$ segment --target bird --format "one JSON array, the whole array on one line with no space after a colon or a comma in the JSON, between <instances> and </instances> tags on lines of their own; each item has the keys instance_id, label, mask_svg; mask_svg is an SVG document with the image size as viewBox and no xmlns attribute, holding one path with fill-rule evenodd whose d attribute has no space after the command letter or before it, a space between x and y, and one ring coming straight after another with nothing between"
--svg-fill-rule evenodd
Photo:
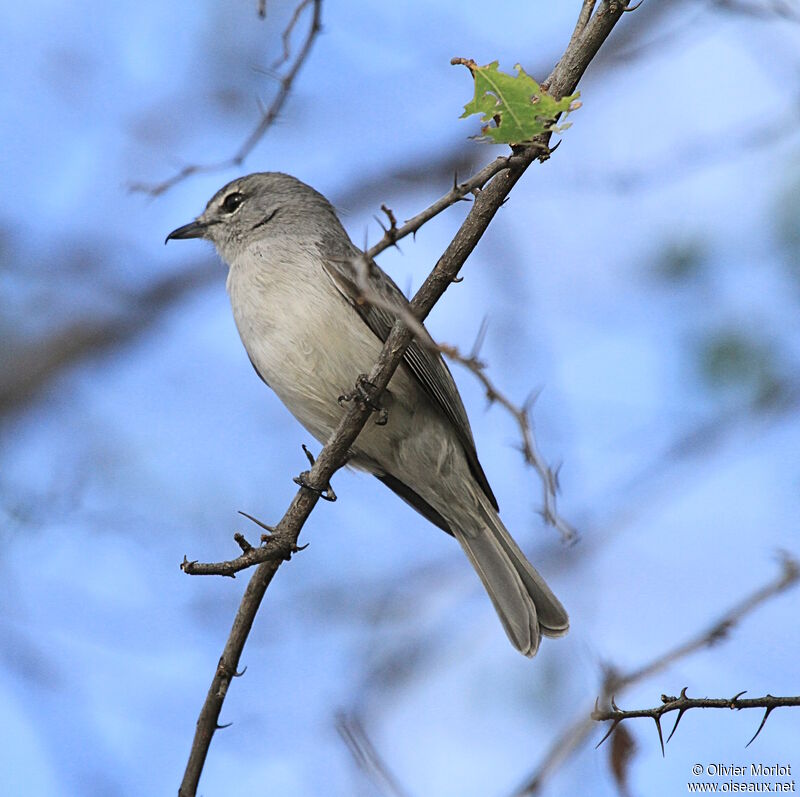
<instances>
[{"instance_id":1,"label":"bird","mask_svg":"<svg viewBox=\"0 0 800 797\"><path fill-rule=\"evenodd\" d=\"M364 270L365 254L350 240L332 204L318 191L291 175L279 172L258 172L234 179L214 194L199 217L169 233L166 240L202 238L211 242L228 268L226 284L238 333L255 371L314 438L324 445L338 425L343 411L340 400L373 366L396 319L409 313L409 302L391 278L374 261ZM500 520L498 504L479 460L467 413L452 376L440 353L414 338L381 397L379 418L366 425L353 444L347 464L372 474L431 523L456 538L481 581L513 646L528 658L536 655L542 636L561 637L570 628L567 612ZM363 280L377 301L364 301Z\"/></svg>"}]
</instances>

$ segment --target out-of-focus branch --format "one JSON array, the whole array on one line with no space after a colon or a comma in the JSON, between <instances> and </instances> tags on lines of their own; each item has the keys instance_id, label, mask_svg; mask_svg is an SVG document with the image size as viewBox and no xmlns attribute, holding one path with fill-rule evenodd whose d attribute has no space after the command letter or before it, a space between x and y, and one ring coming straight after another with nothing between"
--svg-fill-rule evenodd
<instances>
[{"instance_id":1,"label":"out-of-focus branch","mask_svg":"<svg viewBox=\"0 0 800 797\"><path fill-rule=\"evenodd\" d=\"M765 2L748 2L744 0L709 0L712 7L737 14L764 19L777 18L800 23L800 8L795 4L781 0L765 0Z\"/></svg>"},{"instance_id":2,"label":"out-of-focus branch","mask_svg":"<svg viewBox=\"0 0 800 797\"><path fill-rule=\"evenodd\" d=\"M585 744L595 727L595 720L600 718L597 714L616 696L631 686L662 671L675 662L697 651L714 645L727 637L733 627L762 604L796 585L800 579L800 563L784 552L781 556L781 572L777 577L752 593L732 607L705 629L681 644L660 654L645 664L627 673L618 673L612 668L606 668L601 693L594 706L588 706L578 714L576 719L557 737L543 756L540 764L514 793L513 797L529 797L539 792L546 780Z\"/></svg>"},{"instance_id":3,"label":"out-of-focus branch","mask_svg":"<svg viewBox=\"0 0 800 797\"><path fill-rule=\"evenodd\" d=\"M210 260L204 261L188 270L158 279L140 291L124 298L120 311L103 318L89 318L76 321L41 340L25 344L6 343L0 358L0 416L27 401L38 391L66 368L133 339L173 307L177 301L221 277L220 265Z\"/></svg>"},{"instance_id":4,"label":"out-of-focus branch","mask_svg":"<svg viewBox=\"0 0 800 797\"><path fill-rule=\"evenodd\" d=\"M313 0L302 0L295 9L289 22L282 35L282 42L283 50L282 54L272 65L272 69L277 69L289 60L291 52L290 47L291 38L294 30L304 10Z\"/></svg>"},{"instance_id":5,"label":"out-of-focus branch","mask_svg":"<svg viewBox=\"0 0 800 797\"><path fill-rule=\"evenodd\" d=\"M529 146L517 151L507 165L478 193L464 222L411 302L411 312L422 321L453 281L512 189L528 167L547 148L550 135L545 133ZM248 584L200 714L179 795L185 797L195 796L204 764L230 682L237 672L240 657L262 599L281 563L270 561L259 565ZM350 447L373 411L365 402L353 401L328 442L320 453L284 516L275 528L274 537L288 540L289 545L295 545L304 524L336 470L346 462ZM548 79L549 92L559 98L573 91L586 68L628 6L623 0L604 0L579 37L574 37ZM394 325L378 358L366 379L374 388L374 395L377 400L388 384L414 334L399 319Z\"/></svg>"},{"instance_id":6,"label":"out-of-focus branch","mask_svg":"<svg viewBox=\"0 0 800 797\"><path fill-rule=\"evenodd\" d=\"M407 797L408 793L400 784L396 776L391 772L369 737L359 716L351 713L340 712L337 716L335 722L337 731L351 754L357 766L381 793L393 797Z\"/></svg>"},{"instance_id":7,"label":"out-of-focus branch","mask_svg":"<svg viewBox=\"0 0 800 797\"><path fill-rule=\"evenodd\" d=\"M313 4L311 19L306 37L291 66L279 82L279 89L271 104L263 112L260 120L251 133L231 158L214 163L206 164L189 164L164 181L156 183L133 183L130 190L147 193L153 196L158 196L190 176L195 174L221 171L242 164L278 116L288 96L294 81L307 58L317 35L321 29L321 14L322 0L301 0L284 34L284 52L288 47L288 39L301 13L308 5Z\"/></svg>"},{"instance_id":8,"label":"out-of-focus branch","mask_svg":"<svg viewBox=\"0 0 800 797\"><path fill-rule=\"evenodd\" d=\"M746 597L727 611L707 628L683 643L663 653L644 665L623 675L615 674L610 672L606 679L605 690L609 695L613 695L633 684L637 683L662 671L675 662L699 650L713 645L726 637L733 627L762 604L792 587L800 580L800 564L786 553L781 553L781 572L778 577Z\"/></svg>"},{"instance_id":9,"label":"out-of-focus branch","mask_svg":"<svg viewBox=\"0 0 800 797\"><path fill-rule=\"evenodd\" d=\"M661 695L662 705L649 709L627 710L619 709L612 697L610 709L596 709L592 714L592 719L598 721L612 721L611 727L598 744L602 744L614 731L621 722L628 719L648 717L654 719L663 755L665 746L660 720L664 714L677 711L678 715L666 742L670 741L675 732L682 717L688 710L698 708L723 708L734 710L757 708L765 710L760 725L746 746L750 745L762 731L771 712L777 707L800 707L800 696L780 697L769 695L760 698L742 699L743 691L730 698L689 698L686 694L687 688L683 687L679 696Z\"/></svg>"}]
</instances>

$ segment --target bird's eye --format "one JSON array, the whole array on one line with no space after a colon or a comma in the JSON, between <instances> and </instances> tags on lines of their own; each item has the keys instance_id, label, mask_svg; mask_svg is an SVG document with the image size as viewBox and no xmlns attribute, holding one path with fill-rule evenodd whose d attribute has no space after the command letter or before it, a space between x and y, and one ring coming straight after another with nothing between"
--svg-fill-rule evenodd
<instances>
[{"instance_id":1,"label":"bird's eye","mask_svg":"<svg viewBox=\"0 0 800 797\"><path fill-rule=\"evenodd\" d=\"M232 213L241 205L244 200L245 196L237 191L226 196L222 204L223 210L228 213Z\"/></svg>"}]
</instances>

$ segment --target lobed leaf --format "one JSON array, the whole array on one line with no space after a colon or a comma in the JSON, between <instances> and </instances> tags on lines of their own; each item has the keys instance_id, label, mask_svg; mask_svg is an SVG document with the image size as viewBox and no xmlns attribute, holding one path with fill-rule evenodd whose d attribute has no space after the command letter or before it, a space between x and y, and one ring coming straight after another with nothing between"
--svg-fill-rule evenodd
<instances>
[{"instance_id":1,"label":"lobed leaf","mask_svg":"<svg viewBox=\"0 0 800 797\"><path fill-rule=\"evenodd\" d=\"M531 140L541 133L566 129L569 125L555 126L556 117L578 107L579 92L558 100L546 92L519 64L515 65L516 75L500 72L496 61L484 66L479 66L473 61L466 59L453 59L453 63L459 63L468 67L475 81L475 96L465 107L461 118L480 113L483 124L482 132L486 139L499 144L520 144Z\"/></svg>"}]
</instances>

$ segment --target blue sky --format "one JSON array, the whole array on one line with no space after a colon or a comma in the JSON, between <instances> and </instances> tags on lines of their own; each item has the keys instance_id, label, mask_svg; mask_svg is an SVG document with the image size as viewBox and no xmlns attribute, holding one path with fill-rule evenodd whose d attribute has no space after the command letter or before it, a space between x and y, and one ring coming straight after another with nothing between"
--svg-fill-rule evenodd
<instances>
[{"instance_id":1,"label":"blue sky","mask_svg":"<svg viewBox=\"0 0 800 797\"><path fill-rule=\"evenodd\" d=\"M789 21L714 12L701 2L646 4L615 31L621 47L592 67L581 87L583 105L553 159L529 170L428 323L436 338L468 349L485 315L490 326L483 353L496 384L517 401L541 387L533 418L542 450L561 469L561 511L583 532L580 544L565 548L539 518L540 487L515 450L518 430L501 408L488 408L475 379L453 366L504 520L570 610L573 628L565 640L547 640L532 663L512 651L475 576L451 541L364 474L337 473L338 503L317 508L302 535L311 546L278 573L244 654L248 674L232 685L221 719L234 723L214 740L201 787L202 794L362 794L379 794L356 770L334 727L337 711L358 711L373 741L410 795L507 795L534 767L556 731L594 701L603 663L632 668L698 630L777 572L775 549L798 550L800 416L797 409L798 307L799 169L796 105L800 27ZM245 582L185 577L177 567L183 557L216 560L233 555L232 531L251 532L237 509L276 522L296 489L291 479L305 464L299 444L313 442L253 373L232 323L221 266L201 242L163 247L165 233L196 216L216 188L243 171L284 170L308 181L335 202L355 243L377 240L380 202L406 219L449 189L447 174L414 181L408 172L458 154L479 167L500 150L468 141L478 122L458 118L471 93L468 72L448 64L452 55L523 66L541 80L568 40L578 5L437 3L324 5L324 28L280 118L240 169L194 176L156 199L127 190L131 183L163 180L185 163L223 160L238 148L277 89L269 74L292 5L270 3L267 21L257 20L253 1L194 3L31 3L9 7L1 34L0 271L3 386L20 384L37 361L97 326L103 347L54 372L0 417L0 613L1 789L4 794L125 795L175 793L188 752L194 723ZM662 692L717 696L797 693L797 595L789 592L753 614L723 643L626 692L624 706L656 705ZM687 715L663 760L651 726L630 725L639 746L630 771L632 793L673 794L683 789L693 762L794 764L800 740L796 712L776 711L758 741L744 749L760 718L746 712ZM401 286L418 287L464 216L457 205L379 261ZM615 794L604 748L589 746L552 778L551 793ZM733 333L758 355L728 383L710 382L701 353ZM201 278L160 309L146 290L166 276ZM787 386L783 404L752 403L765 371ZM673 252L689 252L690 269L680 277L662 276ZM118 345L107 339L111 327L128 330Z\"/></svg>"}]
</instances>

